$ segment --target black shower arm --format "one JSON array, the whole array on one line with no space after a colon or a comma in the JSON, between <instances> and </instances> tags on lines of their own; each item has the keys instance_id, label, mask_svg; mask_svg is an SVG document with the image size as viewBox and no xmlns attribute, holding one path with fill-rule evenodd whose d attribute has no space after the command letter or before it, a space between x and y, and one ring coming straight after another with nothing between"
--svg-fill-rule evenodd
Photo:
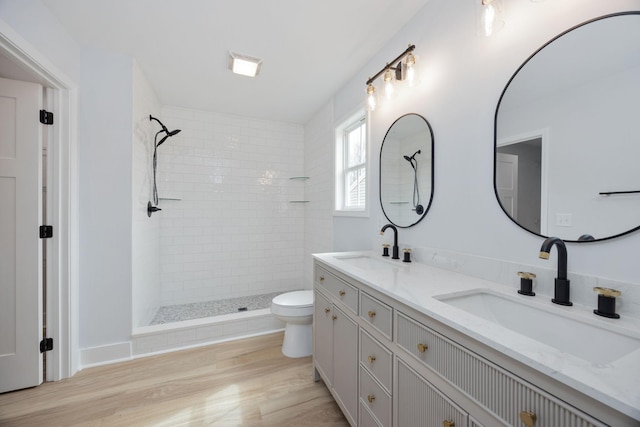
<instances>
[{"instance_id":1,"label":"black shower arm","mask_svg":"<svg viewBox=\"0 0 640 427\"><path fill-rule=\"evenodd\" d=\"M158 122L162 128L162 131L169 133L169 132L166 126L158 119L150 115L149 117L151 122L152 121L154 120Z\"/></svg>"}]
</instances>

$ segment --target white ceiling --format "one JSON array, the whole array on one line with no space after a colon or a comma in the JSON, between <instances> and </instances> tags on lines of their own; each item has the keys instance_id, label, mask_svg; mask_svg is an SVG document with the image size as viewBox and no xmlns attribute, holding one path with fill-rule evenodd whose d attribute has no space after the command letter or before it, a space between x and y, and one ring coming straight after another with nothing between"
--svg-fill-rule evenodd
<instances>
[{"instance_id":1,"label":"white ceiling","mask_svg":"<svg viewBox=\"0 0 640 427\"><path fill-rule=\"evenodd\" d=\"M80 44L123 53L135 57L163 104L268 119L304 123L344 84L372 58L385 44L428 0L166 0L42 0ZM256 79L234 75L227 68L228 50L263 58L261 73ZM370 71L372 75L385 64Z\"/></svg>"}]
</instances>

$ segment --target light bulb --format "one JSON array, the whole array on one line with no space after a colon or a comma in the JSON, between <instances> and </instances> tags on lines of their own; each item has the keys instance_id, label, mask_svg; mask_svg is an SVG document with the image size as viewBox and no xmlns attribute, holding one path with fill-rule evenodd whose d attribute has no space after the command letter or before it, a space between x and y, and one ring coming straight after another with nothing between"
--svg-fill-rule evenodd
<instances>
[{"instance_id":1,"label":"light bulb","mask_svg":"<svg viewBox=\"0 0 640 427\"><path fill-rule=\"evenodd\" d=\"M384 80L385 96L389 99L393 96L394 92L393 79L393 75L390 68L388 68L385 72L383 80Z\"/></svg>"},{"instance_id":2,"label":"light bulb","mask_svg":"<svg viewBox=\"0 0 640 427\"><path fill-rule=\"evenodd\" d=\"M414 86L415 78L415 67L414 69L415 62L415 58L411 52L407 56L405 63L406 68L405 71L405 78L410 88Z\"/></svg>"},{"instance_id":3,"label":"light bulb","mask_svg":"<svg viewBox=\"0 0 640 427\"><path fill-rule=\"evenodd\" d=\"M367 100L368 106L370 111L374 111L377 105L376 95L376 91L374 86L370 83L367 87Z\"/></svg>"},{"instance_id":4,"label":"light bulb","mask_svg":"<svg viewBox=\"0 0 640 427\"><path fill-rule=\"evenodd\" d=\"M483 21L485 33L486 36L490 36L492 33L495 20L495 7L490 3L485 6L483 13Z\"/></svg>"},{"instance_id":5,"label":"light bulb","mask_svg":"<svg viewBox=\"0 0 640 427\"><path fill-rule=\"evenodd\" d=\"M482 7L481 18L481 25L484 31L484 35L487 37L500 30L504 24L501 0L482 0L481 3Z\"/></svg>"}]
</instances>

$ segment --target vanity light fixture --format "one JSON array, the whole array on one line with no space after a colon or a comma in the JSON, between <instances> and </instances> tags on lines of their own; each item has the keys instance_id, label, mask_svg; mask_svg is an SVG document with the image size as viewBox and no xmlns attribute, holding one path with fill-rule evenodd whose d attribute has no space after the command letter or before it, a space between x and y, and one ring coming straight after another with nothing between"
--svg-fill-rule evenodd
<instances>
[{"instance_id":1,"label":"vanity light fixture","mask_svg":"<svg viewBox=\"0 0 640 427\"><path fill-rule=\"evenodd\" d=\"M502 14L502 0L481 0L480 23L485 36L489 37L496 32L501 29L504 24L504 20Z\"/></svg>"},{"instance_id":2,"label":"vanity light fixture","mask_svg":"<svg viewBox=\"0 0 640 427\"><path fill-rule=\"evenodd\" d=\"M228 60L228 67L233 73L246 76L253 77L257 76L260 71L262 63L262 59L243 54L238 53L229 51Z\"/></svg>"},{"instance_id":3,"label":"vanity light fixture","mask_svg":"<svg viewBox=\"0 0 640 427\"><path fill-rule=\"evenodd\" d=\"M372 77L368 79L366 83L367 103L370 111L374 111L377 105L377 101L376 88L373 84L378 77L383 76L384 92L386 98L390 99L395 92L394 81L406 81L410 88L415 84L415 70L416 58L412 53L415 49L415 45L410 44L407 49L389 63Z\"/></svg>"}]
</instances>

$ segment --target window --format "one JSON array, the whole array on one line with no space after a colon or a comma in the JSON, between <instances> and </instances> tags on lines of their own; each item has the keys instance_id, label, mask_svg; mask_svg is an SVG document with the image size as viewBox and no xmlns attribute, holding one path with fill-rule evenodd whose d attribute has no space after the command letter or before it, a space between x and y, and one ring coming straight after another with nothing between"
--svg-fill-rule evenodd
<instances>
[{"instance_id":1,"label":"window","mask_svg":"<svg viewBox=\"0 0 640 427\"><path fill-rule=\"evenodd\" d=\"M360 111L336 128L336 213L360 215L367 213L366 197L367 193L367 129L364 111Z\"/></svg>"}]
</instances>

